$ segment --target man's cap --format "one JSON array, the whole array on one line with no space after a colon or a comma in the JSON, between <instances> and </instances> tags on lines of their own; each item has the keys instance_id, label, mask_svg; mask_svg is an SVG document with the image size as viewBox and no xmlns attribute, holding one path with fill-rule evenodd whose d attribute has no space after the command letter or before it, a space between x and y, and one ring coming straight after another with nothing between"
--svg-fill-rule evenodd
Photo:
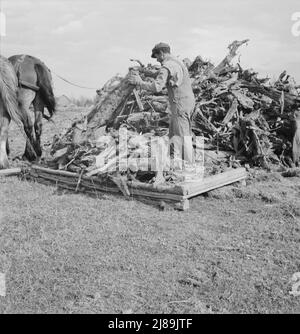
<instances>
[{"instance_id":1,"label":"man's cap","mask_svg":"<svg viewBox=\"0 0 300 334\"><path fill-rule=\"evenodd\" d=\"M170 46L166 43L161 42L157 44L156 44L152 50L151 58L155 58L155 54L156 54L161 50L167 49L170 53Z\"/></svg>"}]
</instances>

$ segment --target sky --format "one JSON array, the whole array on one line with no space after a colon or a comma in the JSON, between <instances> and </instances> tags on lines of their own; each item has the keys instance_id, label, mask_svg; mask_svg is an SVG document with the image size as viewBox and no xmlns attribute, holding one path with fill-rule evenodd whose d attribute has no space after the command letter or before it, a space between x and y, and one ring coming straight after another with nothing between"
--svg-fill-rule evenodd
<instances>
[{"instance_id":1,"label":"sky","mask_svg":"<svg viewBox=\"0 0 300 334\"><path fill-rule=\"evenodd\" d=\"M277 77L284 69L293 76L300 85L300 36L292 32L292 27L300 21L300 0L294 0L143 0L0 0L3 12L6 18L6 34L0 38L0 53L6 57L18 54L27 54L40 58L53 71L55 94L78 98L82 96L93 97L97 88L101 88L104 83L117 73L125 75L132 64L130 58L139 59L146 64L156 62L150 57L152 48L159 42L165 42L169 44L174 55L193 60L198 54L216 64L222 60L227 52L227 46L234 40L250 39L248 44L239 49L241 65L245 68L252 68L262 76ZM72 82L93 89L83 89L72 86L58 78L56 74Z\"/></svg>"}]
</instances>

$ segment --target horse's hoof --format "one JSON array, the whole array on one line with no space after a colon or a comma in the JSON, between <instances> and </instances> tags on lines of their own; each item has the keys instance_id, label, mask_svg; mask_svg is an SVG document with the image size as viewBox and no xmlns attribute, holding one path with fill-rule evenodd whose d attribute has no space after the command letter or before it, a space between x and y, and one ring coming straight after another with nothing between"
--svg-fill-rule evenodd
<instances>
[{"instance_id":1,"label":"horse's hoof","mask_svg":"<svg viewBox=\"0 0 300 334\"><path fill-rule=\"evenodd\" d=\"M3 161L1 161L0 164L0 170L3 169L8 169L9 167L9 163L7 159L7 161L5 160Z\"/></svg>"},{"instance_id":2,"label":"horse's hoof","mask_svg":"<svg viewBox=\"0 0 300 334\"><path fill-rule=\"evenodd\" d=\"M26 155L25 154L20 158L24 161L29 161Z\"/></svg>"},{"instance_id":3,"label":"horse's hoof","mask_svg":"<svg viewBox=\"0 0 300 334\"><path fill-rule=\"evenodd\" d=\"M32 155L25 154L22 156L22 160L24 161L31 162L35 161L36 157Z\"/></svg>"}]
</instances>

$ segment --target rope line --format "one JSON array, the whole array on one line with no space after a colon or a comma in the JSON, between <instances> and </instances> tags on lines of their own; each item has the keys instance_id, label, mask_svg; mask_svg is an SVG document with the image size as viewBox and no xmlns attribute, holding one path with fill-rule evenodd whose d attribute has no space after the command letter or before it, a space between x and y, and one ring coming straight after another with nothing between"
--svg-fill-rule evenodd
<instances>
[{"instance_id":1,"label":"rope line","mask_svg":"<svg viewBox=\"0 0 300 334\"><path fill-rule=\"evenodd\" d=\"M53 72L57 77L71 85L84 89L95 90L99 89L100 88L95 88L82 86L77 84L73 83L59 75L52 70L50 71Z\"/></svg>"}]
</instances>

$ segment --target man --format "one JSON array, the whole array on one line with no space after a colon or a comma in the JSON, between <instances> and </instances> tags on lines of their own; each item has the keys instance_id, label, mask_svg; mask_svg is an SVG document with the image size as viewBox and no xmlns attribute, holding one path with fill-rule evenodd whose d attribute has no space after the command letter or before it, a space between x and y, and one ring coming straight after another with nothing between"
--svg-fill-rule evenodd
<instances>
[{"instance_id":1,"label":"man","mask_svg":"<svg viewBox=\"0 0 300 334\"><path fill-rule=\"evenodd\" d=\"M292 147L293 155L293 162L297 165L295 166L300 166L300 106L294 113L294 123L295 129L293 141L293 149Z\"/></svg>"},{"instance_id":2,"label":"man","mask_svg":"<svg viewBox=\"0 0 300 334\"><path fill-rule=\"evenodd\" d=\"M156 59L161 65L155 80L152 82L144 82L139 75L135 73L128 77L128 81L132 84L142 89L157 93L161 91L165 87L167 87L171 111L169 131L169 137L175 148L182 152L180 158L191 164L193 163L193 151L191 125L191 121L190 117L195 105L195 100L187 67L178 59L171 55L170 46L165 43L159 43L153 48L151 57ZM172 156L176 155L173 148Z\"/></svg>"}]
</instances>

